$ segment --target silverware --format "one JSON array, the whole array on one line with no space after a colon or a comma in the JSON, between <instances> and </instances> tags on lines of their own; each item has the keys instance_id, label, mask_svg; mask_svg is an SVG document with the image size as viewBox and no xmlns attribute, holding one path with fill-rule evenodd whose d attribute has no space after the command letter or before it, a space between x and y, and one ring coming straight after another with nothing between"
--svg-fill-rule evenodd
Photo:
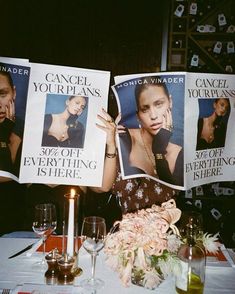
<instances>
[{"instance_id":1,"label":"silverware","mask_svg":"<svg viewBox=\"0 0 235 294\"><path fill-rule=\"evenodd\" d=\"M38 243L36 242L33 243L29 245L23 249L14 254L7 258L9 259L13 258L19 255L20 255L25 252L32 248L34 244Z\"/></svg>"},{"instance_id":2,"label":"silverware","mask_svg":"<svg viewBox=\"0 0 235 294\"><path fill-rule=\"evenodd\" d=\"M2 294L10 294L11 289L3 289L2 292Z\"/></svg>"}]
</instances>

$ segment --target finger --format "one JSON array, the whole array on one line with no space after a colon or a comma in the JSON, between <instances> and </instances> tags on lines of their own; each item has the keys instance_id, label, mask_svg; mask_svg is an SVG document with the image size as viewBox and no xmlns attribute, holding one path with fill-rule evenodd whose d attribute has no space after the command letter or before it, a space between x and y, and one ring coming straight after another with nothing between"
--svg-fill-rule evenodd
<instances>
[{"instance_id":1,"label":"finger","mask_svg":"<svg viewBox=\"0 0 235 294\"><path fill-rule=\"evenodd\" d=\"M167 115L165 112L163 115L163 128L166 128L167 122Z\"/></svg>"},{"instance_id":2,"label":"finger","mask_svg":"<svg viewBox=\"0 0 235 294\"><path fill-rule=\"evenodd\" d=\"M165 114L166 120L166 126L170 125L170 119L169 110L167 109Z\"/></svg>"},{"instance_id":3,"label":"finger","mask_svg":"<svg viewBox=\"0 0 235 294\"><path fill-rule=\"evenodd\" d=\"M167 109L166 114L166 124L165 128L170 131L172 131L173 127L172 120L172 114L170 109Z\"/></svg>"},{"instance_id":4,"label":"finger","mask_svg":"<svg viewBox=\"0 0 235 294\"><path fill-rule=\"evenodd\" d=\"M109 122L114 122L113 118L109 115L107 111L104 111L106 110L102 108L102 111L104 115L104 118L107 122L111 123Z\"/></svg>"},{"instance_id":5,"label":"finger","mask_svg":"<svg viewBox=\"0 0 235 294\"><path fill-rule=\"evenodd\" d=\"M7 105L5 108L6 118L10 119L9 107Z\"/></svg>"},{"instance_id":6,"label":"finger","mask_svg":"<svg viewBox=\"0 0 235 294\"><path fill-rule=\"evenodd\" d=\"M168 109L169 123L171 125L173 125L172 112L170 108Z\"/></svg>"},{"instance_id":7,"label":"finger","mask_svg":"<svg viewBox=\"0 0 235 294\"><path fill-rule=\"evenodd\" d=\"M104 116L97 114L98 119L102 121L106 127L107 126L111 123L115 125L113 118L103 109L102 108L102 113L103 111Z\"/></svg>"},{"instance_id":8,"label":"finger","mask_svg":"<svg viewBox=\"0 0 235 294\"><path fill-rule=\"evenodd\" d=\"M115 124L118 125L121 119L121 112L119 112L115 120Z\"/></svg>"},{"instance_id":9,"label":"finger","mask_svg":"<svg viewBox=\"0 0 235 294\"><path fill-rule=\"evenodd\" d=\"M121 125L117 125L116 130L118 134L125 133L126 133L126 128L125 127Z\"/></svg>"},{"instance_id":10,"label":"finger","mask_svg":"<svg viewBox=\"0 0 235 294\"><path fill-rule=\"evenodd\" d=\"M107 125L107 121L106 118L105 118L102 116L98 114L97 116L100 121L104 123L104 125Z\"/></svg>"},{"instance_id":11,"label":"finger","mask_svg":"<svg viewBox=\"0 0 235 294\"><path fill-rule=\"evenodd\" d=\"M15 117L15 104L14 100L12 100L11 105L11 114L14 119Z\"/></svg>"},{"instance_id":12,"label":"finger","mask_svg":"<svg viewBox=\"0 0 235 294\"><path fill-rule=\"evenodd\" d=\"M125 130L126 129L125 126L121 125L117 125L117 129L120 130Z\"/></svg>"},{"instance_id":13,"label":"finger","mask_svg":"<svg viewBox=\"0 0 235 294\"><path fill-rule=\"evenodd\" d=\"M9 100L8 109L9 118L12 119L13 116L12 111L12 99L10 102Z\"/></svg>"}]
</instances>

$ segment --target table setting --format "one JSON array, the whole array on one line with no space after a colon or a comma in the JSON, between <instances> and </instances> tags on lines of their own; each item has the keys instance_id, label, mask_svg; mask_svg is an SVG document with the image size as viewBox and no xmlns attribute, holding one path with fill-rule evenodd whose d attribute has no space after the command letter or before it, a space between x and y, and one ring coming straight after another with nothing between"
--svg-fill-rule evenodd
<instances>
[{"instance_id":1,"label":"table setting","mask_svg":"<svg viewBox=\"0 0 235 294\"><path fill-rule=\"evenodd\" d=\"M65 209L63 227L63 236L54 234L56 226L55 212L48 213L48 206L43 205L44 216L38 219L47 220L45 224L38 225L40 222L33 221L33 230L38 233L34 238L0 237L0 294L31 294L58 293L111 294L165 293L170 294L176 293L175 274L178 269L177 252L182 242L179 238L180 231L175 224L180 219L181 213L172 199L160 206L154 205L150 208L124 215L122 220L116 222L110 232L106 232L105 220L97 215L84 218L80 236L78 236L77 225L77 204L78 196L74 190L65 195ZM204 291L199 293L235 293L235 255L233 250L225 248L222 244L218 245L217 236L205 234L198 238L207 252L205 272ZM47 215L51 216L49 221Z\"/></svg>"}]
</instances>

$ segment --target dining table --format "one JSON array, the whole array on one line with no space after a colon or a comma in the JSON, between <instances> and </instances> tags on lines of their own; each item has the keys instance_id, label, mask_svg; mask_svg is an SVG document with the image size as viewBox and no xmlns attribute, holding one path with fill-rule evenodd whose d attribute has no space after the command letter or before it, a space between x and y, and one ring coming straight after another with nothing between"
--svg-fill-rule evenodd
<instances>
[{"instance_id":1,"label":"dining table","mask_svg":"<svg viewBox=\"0 0 235 294\"><path fill-rule=\"evenodd\" d=\"M106 263L104 251L101 251L97 257L95 276L105 281L104 287L96 291L90 292L79 285L82 280L91 276L91 256L81 247L79 251L78 260L78 264L83 270L82 274L74 279L74 285L47 285L45 281L45 268L41 267L35 267L35 262L39 261L42 257L42 251L36 246L34 251L29 252L27 251L13 258L9 259L10 256L23 249L31 243L38 242L38 238L18 238L0 237L0 293L23 294L33 293L38 294L53 293L57 294L70 293L86 294L90 293L101 294L146 294L150 293L169 294L176 294L175 287L174 277L169 277L162 282L156 289L150 290L130 283L128 287L123 286L117 272L114 272ZM208 257L206 267L206 277L204 290L204 294L215 294L219 293L230 294L235 294L235 258L231 254L232 250L230 251L223 246L222 251L225 257L223 260L213 257ZM61 246L61 236L52 236L48 238L46 252Z\"/></svg>"}]
</instances>

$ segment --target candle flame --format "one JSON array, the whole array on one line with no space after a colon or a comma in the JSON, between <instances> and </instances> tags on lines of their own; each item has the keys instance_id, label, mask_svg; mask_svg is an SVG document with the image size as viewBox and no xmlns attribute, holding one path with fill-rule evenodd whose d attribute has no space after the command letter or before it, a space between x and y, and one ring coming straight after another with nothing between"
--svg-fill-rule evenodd
<instances>
[{"instance_id":1,"label":"candle flame","mask_svg":"<svg viewBox=\"0 0 235 294\"><path fill-rule=\"evenodd\" d=\"M70 194L70 198L74 198L74 197L76 193L75 189L71 189Z\"/></svg>"}]
</instances>

